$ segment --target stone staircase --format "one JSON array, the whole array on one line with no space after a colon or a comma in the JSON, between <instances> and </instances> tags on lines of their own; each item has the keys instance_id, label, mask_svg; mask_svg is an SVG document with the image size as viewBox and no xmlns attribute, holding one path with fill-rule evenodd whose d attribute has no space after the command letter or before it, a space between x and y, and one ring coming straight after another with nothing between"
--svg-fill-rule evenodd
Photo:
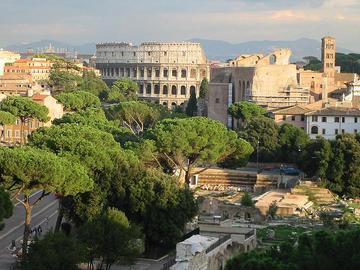
<instances>
[{"instance_id":1,"label":"stone staircase","mask_svg":"<svg viewBox=\"0 0 360 270\"><path fill-rule=\"evenodd\" d=\"M267 190L274 189L277 187L278 177L277 175L262 174L258 174L256 183L255 188L257 191L261 191L263 192Z\"/></svg>"},{"instance_id":2,"label":"stone staircase","mask_svg":"<svg viewBox=\"0 0 360 270\"><path fill-rule=\"evenodd\" d=\"M198 185L221 185L226 186L245 187L252 188L256 185L257 177L256 172L246 172L237 170L219 169L209 169L200 173L198 179Z\"/></svg>"},{"instance_id":3,"label":"stone staircase","mask_svg":"<svg viewBox=\"0 0 360 270\"><path fill-rule=\"evenodd\" d=\"M204 171L199 174L198 179L198 186L206 185L215 186L226 186L241 187L245 187L250 190L263 191L269 190L277 187L278 176L269 174L259 174L255 171L250 171L234 170L224 169L212 168Z\"/></svg>"}]
</instances>

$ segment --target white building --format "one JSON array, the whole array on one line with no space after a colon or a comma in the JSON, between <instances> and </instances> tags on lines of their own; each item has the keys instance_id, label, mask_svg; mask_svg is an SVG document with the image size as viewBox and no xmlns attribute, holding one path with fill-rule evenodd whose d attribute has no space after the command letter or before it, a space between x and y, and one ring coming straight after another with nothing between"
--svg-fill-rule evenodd
<instances>
[{"instance_id":1,"label":"white building","mask_svg":"<svg viewBox=\"0 0 360 270\"><path fill-rule=\"evenodd\" d=\"M359 99L360 95L360 79L359 81L357 77L353 79L355 80L347 84L348 88L347 89L347 93L343 95L345 96L342 98L346 101L354 101L355 99Z\"/></svg>"},{"instance_id":2,"label":"white building","mask_svg":"<svg viewBox=\"0 0 360 270\"><path fill-rule=\"evenodd\" d=\"M4 73L4 68L5 64L9 63L13 63L17 60L20 59L20 54L11 52L9 51L5 51L1 49L0 50L0 75L1 77Z\"/></svg>"},{"instance_id":3,"label":"white building","mask_svg":"<svg viewBox=\"0 0 360 270\"><path fill-rule=\"evenodd\" d=\"M310 112L306 114L306 131L308 135L312 138L316 138L316 136L320 135L327 139L335 139L337 135L341 134L350 133L356 133L360 132L360 109L356 108L336 107L329 107L314 111Z\"/></svg>"}]
</instances>

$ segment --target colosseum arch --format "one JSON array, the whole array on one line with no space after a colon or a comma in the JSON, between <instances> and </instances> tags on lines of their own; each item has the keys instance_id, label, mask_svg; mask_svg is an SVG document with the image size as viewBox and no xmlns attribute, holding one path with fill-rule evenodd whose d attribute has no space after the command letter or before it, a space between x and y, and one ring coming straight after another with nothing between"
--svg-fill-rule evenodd
<instances>
[{"instance_id":1,"label":"colosseum arch","mask_svg":"<svg viewBox=\"0 0 360 270\"><path fill-rule=\"evenodd\" d=\"M151 94L151 88L152 88L151 84L147 84L146 89L146 94Z\"/></svg>"},{"instance_id":2,"label":"colosseum arch","mask_svg":"<svg viewBox=\"0 0 360 270\"><path fill-rule=\"evenodd\" d=\"M145 85L141 84L139 86L139 94L143 94L144 90L144 86Z\"/></svg>"},{"instance_id":3,"label":"colosseum arch","mask_svg":"<svg viewBox=\"0 0 360 270\"><path fill-rule=\"evenodd\" d=\"M190 89L190 94L195 94L196 96L196 87L195 86L191 86Z\"/></svg>"},{"instance_id":4,"label":"colosseum arch","mask_svg":"<svg viewBox=\"0 0 360 270\"><path fill-rule=\"evenodd\" d=\"M154 87L154 94L158 94L156 95L160 94L160 86L157 84L155 84Z\"/></svg>"},{"instance_id":5,"label":"colosseum arch","mask_svg":"<svg viewBox=\"0 0 360 270\"><path fill-rule=\"evenodd\" d=\"M173 85L171 90L171 94L173 95L177 95L177 87L174 85Z\"/></svg>"},{"instance_id":6,"label":"colosseum arch","mask_svg":"<svg viewBox=\"0 0 360 270\"><path fill-rule=\"evenodd\" d=\"M270 54L269 61L269 62L271 65L276 64L277 59L276 55L272 54L271 56Z\"/></svg>"},{"instance_id":7,"label":"colosseum arch","mask_svg":"<svg viewBox=\"0 0 360 270\"><path fill-rule=\"evenodd\" d=\"M169 86L165 85L163 87L163 95L168 95L168 87Z\"/></svg>"},{"instance_id":8,"label":"colosseum arch","mask_svg":"<svg viewBox=\"0 0 360 270\"><path fill-rule=\"evenodd\" d=\"M186 95L186 86L181 86L181 90L180 91L181 95Z\"/></svg>"}]
</instances>

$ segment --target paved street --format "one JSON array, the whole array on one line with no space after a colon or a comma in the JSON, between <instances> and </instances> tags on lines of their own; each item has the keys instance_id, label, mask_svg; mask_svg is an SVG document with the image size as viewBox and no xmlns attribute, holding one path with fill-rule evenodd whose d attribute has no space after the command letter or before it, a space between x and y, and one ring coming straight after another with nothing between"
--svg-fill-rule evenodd
<instances>
[{"instance_id":1,"label":"paved street","mask_svg":"<svg viewBox=\"0 0 360 270\"><path fill-rule=\"evenodd\" d=\"M9 219L5 221L5 227L0 233L0 270L6 270L11 269L11 265L15 260L10 253L8 248L11 244L12 240L16 240L18 242L22 237L23 232L24 228L24 222L25 212L22 205L18 202L14 208L13 216ZM32 228L41 224L42 230L43 228L43 233L55 225L56 219L57 218L58 202L55 197L55 196L51 194L43 199L33 210L32 215ZM37 192L33 194L31 199L34 200L40 196L41 192Z\"/></svg>"}]
</instances>

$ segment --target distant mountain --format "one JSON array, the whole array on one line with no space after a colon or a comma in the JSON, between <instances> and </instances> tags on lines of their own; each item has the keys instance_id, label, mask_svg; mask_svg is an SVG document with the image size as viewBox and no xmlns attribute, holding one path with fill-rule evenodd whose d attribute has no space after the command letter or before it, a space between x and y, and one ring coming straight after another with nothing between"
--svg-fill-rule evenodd
<instances>
[{"instance_id":1,"label":"distant mountain","mask_svg":"<svg viewBox=\"0 0 360 270\"><path fill-rule=\"evenodd\" d=\"M53 40L42 40L40 41L28 43L20 43L7 46L5 49L18 52L22 52L22 53L26 52L30 49L31 49L35 52L37 52L45 48L49 48L50 44L54 49L55 47L56 52L60 52L67 51L71 52L76 51L79 53L84 54L94 54L96 50L96 43L89 43L81 45L73 45Z\"/></svg>"},{"instance_id":2,"label":"distant mountain","mask_svg":"<svg viewBox=\"0 0 360 270\"><path fill-rule=\"evenodd\" d=\"M194 38L189 41L201 43L203 47L206 52L208 58L212 60L219 60L224 61L228 59L231 59L241 54L263 53L267 53L271 52L274 48L290 48L292 51L292 56L291 60L294 61L301 60L305 56L312 56L321 57L321 42L318 40L305 38L301 38L293 41L271 41L267 40L261 41L252 41L240 43L235 44L224 41L216 40L210 40ZM346 49L338 47L336 51L346 53L350 53L353 51Z\"/></svg>"},{"instance_id":3,"label":"distant mountain","mask_svg":"<svg viewBox=\"0 0 360 270\"><path fill-rule=\"evenodd\" d=\"M201 43L209 59L212 60L226 61L228 59L233 58L241 54L262 53L268 53L277 48L290 48L293 52L291 60L294 61L300 60L305 56L315 56L319 58L321 57L321 44L320 40L302 38L291 41L271 41L267 40L261 41L252 41L234 44L225 41L194 38L188 41ZM81 45L73 45L52 40L41 40L41 41L29 43L20 43L7 46L6 49L18 52L26 52L30 48L34 50L35 52L42 48L47 48L51 45L53 48L66 50L71 52L76 51L82 54L94 54L96 50L96 43L89 43ZM337 52L349 53L354 52L344 48L337 47Z\"/></svg>"}]
</instances>

